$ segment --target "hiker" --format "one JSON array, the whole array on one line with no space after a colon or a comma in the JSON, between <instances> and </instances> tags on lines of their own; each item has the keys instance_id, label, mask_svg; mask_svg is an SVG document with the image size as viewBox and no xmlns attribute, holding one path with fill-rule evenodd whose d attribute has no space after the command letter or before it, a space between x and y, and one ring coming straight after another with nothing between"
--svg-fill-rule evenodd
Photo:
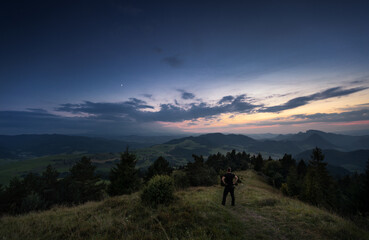
<instances>
[{"instance_id":1,"label":"hiker","mask_svg":"<svg viewBox=\"0 0 369 240\"><path fill-rule=\"evenodd\" d=\"M231 172L231 168L229 167L226 174L222 176L222 179L221 179L225 186L224 190L223 195L222 205L225 205L227 195L230 192L232 200L232 206L234 206L235 205L234 186L237 182L238 181L238 177L234 174Z\"/></svg>"}]
</instances>

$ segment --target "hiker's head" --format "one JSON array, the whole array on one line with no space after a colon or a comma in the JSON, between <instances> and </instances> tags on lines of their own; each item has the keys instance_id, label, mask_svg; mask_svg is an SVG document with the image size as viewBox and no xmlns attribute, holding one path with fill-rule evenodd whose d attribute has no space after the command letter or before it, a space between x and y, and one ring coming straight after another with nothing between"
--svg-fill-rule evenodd
<instances>
[{"instance_id":1,"label":"hiker's head","mask_svg":"<svg viewBox=\"0 0 369 240\"><path fill-rule=\"evenodd\" d=\"M228 167L227 172L231 172L231 167Z\"/></svg>"}]
</instances>

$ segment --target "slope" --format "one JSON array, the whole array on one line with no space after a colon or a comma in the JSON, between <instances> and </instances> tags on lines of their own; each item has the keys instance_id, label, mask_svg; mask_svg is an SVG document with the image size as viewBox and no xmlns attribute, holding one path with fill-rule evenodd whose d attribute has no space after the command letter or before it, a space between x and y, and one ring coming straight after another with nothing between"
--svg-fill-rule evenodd
<instances>
[{"instance_id":1,"label":"slope","mask_svg":"<svg viewBox=\"0 0 369 240\"><path fill-rule=\"evenodd\" d=\"M283 196L279 192L268 185L254 171L238 172L242 182L236 189L236 207L229 206L229 198L226 207L220 204L222 192L221 186L190 188L176 193L178 199L168 207L162 206L156 209L149 208L140 203L138 194L109 198L100 202L93 202L70 208L63 207L55 208L49 211L13 217L5 216L0 219L0 238L5 239L300 239L369 239L369 232L356 226L353 222L343 219L326 211Z\"/></svg>"}]
</instances>

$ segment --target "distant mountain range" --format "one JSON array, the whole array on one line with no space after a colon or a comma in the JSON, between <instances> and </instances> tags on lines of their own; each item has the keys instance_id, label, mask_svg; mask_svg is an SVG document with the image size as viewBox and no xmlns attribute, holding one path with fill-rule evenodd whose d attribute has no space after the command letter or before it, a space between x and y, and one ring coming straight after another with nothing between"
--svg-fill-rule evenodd
<instances>
[{"instance_id":1,"label":"distant mountain range","mask_svg":"<svg viewBox=\"0 0 369 240\"><path fill-rule=\"evenodd\" d=\"M234 149L238 151L244 151L251 154L261 153L265 159L270 156L275 159L282 157L285 153L293 155L296 160L303 159L307 162L310 158L311 150L316 147L322 148L330 168L336 168L334 172L355 171L362 172L369 157L369 135L363 136L351 136L339 134L327 133L321 131L311 130L303 133L280 135L267 139L257 140L248 136L237 134L227 134L215 133L172 139L174 137L144 137L132 136L119 138L123 140L53 134L37 135L24 135L10 136L0 135L0 164L11 161L21 161L41 156L63 154L87 153L91 154L104 153L116 153L124 151L128 145L138 156L138 166L144 168L149 166L158 156L163 156L175 166L183 165L193 160L192 154L207 156L218 152L225 153ZM105 162L102 158L98 162ZM111 157L105 161L111 161Z\"/></svg>"},{"instance_id":2,"label":"distant mountain range","mask_svg":"<svg viewBox=\"0 0 369 240\"><path fill-rule=\"evenodd\" d=\"M163 144L153 146L149 148L137 150L137 152L140 157L142 165L147 165L150 163L149 159L153 159L160 155L164 156L175 165L180 165L192 160L192 154L207 156L218 152L225 153L234 149L238 151L246 151L247 153L256 154L261 153L266 158L269 156L276 158L282 157L285 153L293 155L296 160L304 159L306 161L310 160L311 151L316 147L323 149L323 153L326 154L326 160L329 164L332 171L341 175L350 171L355 171L362 172L369 157L369 136L351 136L339 134L326 133L321 131L311 130L302 133L283 135L279 135L272 139L261 140L257 140L244 135L231 134L227 135L216 133L206 134L195 137L186 137L169 141Z\"/></svg>"}]
</instances>

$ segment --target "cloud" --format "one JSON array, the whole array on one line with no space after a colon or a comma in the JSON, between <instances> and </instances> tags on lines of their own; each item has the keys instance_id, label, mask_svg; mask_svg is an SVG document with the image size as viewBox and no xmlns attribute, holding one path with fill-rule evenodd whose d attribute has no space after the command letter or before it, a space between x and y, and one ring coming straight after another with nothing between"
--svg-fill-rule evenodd
<instances>
[{"instance_id":1,"label":"cloud","mask_svg":"<svg viewBox=\"0 0 369 240\"><path fill-rule=\"evenodd\" d=\"M78 114L84 113L85 114L90 114L99 116L106 115L115 116L121 114L131 114L141 109L154 109L154 107L149 105L144 101L136 98L130 98L129 101L122 102L118 103L110 103L102 102L98 103L87 101L81 104L73 104L69 103L65 104L61 104L60 107L56 108L55 111L68 112Z\"/></svg>"},{"instance_id":2,"label":"cloud","mask_svg":"<svg viewBox=\"0 0 369 240\"><path fill-rule=\"evenodd\" d=\"M195 95L193 93L187 92L184 90L180 89L176 90L182 93L181 96L181 98L185 100L192 99L196 98L195 97Z\"/></svg>"},{"instance_id":3,"label":"cloud","mask_svg":"<svg viewBox=\"0 0 369 240\"><path fill-rule=\"evenodd\" d=\"M69 103L60 105L60 107L56 108L57 111L73 113L74 114L86 114L92 117L103 119L108 119L110 120L118 118L123 118L138 122L153 122L157 121L168 122L178 122L186 120L191 120L199 118L205 118L210 117L224 113L245 113L253 111L257 106L247 102L247 98L246 95L235 96L233 101L227 104L221 105L210 105L204 102L187 104L185 108L176 104L160 104L160 111L143 111L146 109L153 109L154 107L149 105L144 101L132 97L129 101L118 103L97 103L86 101L80 104L71 104Z\"/></svg>"},{"instance_id":4,"label":"cloud","mask_svg":"<svg viewBox=\"0 0 369 240\"><path fill-rule=\"evenodd\" d=\"M174 56L169 56L162 59L162 63L163 62L168 65L174 68L177 68L183 65L183 60L178 57L180 56L176 55L172 55Z\"/></svg>"},{"instance_id":5,"label":"cloud","mask_svg":"<svg viewBox=\"0 0 369 240\"><path fill-rule=\"evenodd\" d=\"M336 88L331 88L321 92L306 96L295 98L290 100L286 103L281 105L269 107L264 108L259 111L262 112L279 112L285 110L296 108L300 106L306 105L312 101L322 100L335 97L339 97L344 96L361 91L367 89L362 87L348 89L344 89L341 87L334 87Z\"/></svg>"},{"instance_id":6,"label":"cloud","mask_svg":"<svg viewBox=\"0 0 369 240\"><path fill-rule=\"evenodd\" d=\"M95 102L87 101L80 103L67 103L61 104L55 108L56 113L51 113L43 109L32 108L25 111L0 111L0 134L40 133L62 133L77 134L81 133L124 134L149 134L155 132L162 132L175 131L166 127L162 123L172 123L186 121L193 121L188 126L195 126L195 120L202 118L208 121L205 125L211 122L217 121L220 114L232 114L229 118L233 118L239 113L275 112L293 108L306 104L312 101L343 96L363 90L365 88L357 88L345 89L338 87L306 96L295 98L279 106L268 107L254 104L255 100L244 95L224 96L214 104L195 99L194 94L178 89L182 94L182 98L187 99L183 96L191 96L193 103L182 104L174 100L175 103L167 103L154 106L141 99L131 98L123 102ZM347 109L341 113L334 113L302 114L290 116L286 118L276 118L255 123L229 125L225 128L253 125L258 126L277 125L300 124L318 122L331 122L364 121L369 120L369 111L367 105L363 105L355 109Z\"/></svg>"},{"instance_id":7,"label":"cloud","mask_svg":"<svg viewBox=\"0 0 369 240\"><path fill-rule=\"evenodd\" d=\"M288 117L282 118L276 118L264 121L259 121L254 123L240 124L231 124L226 127L230 128L250 126L271 126L284 125L284 126L300 124L319 123L335 123L352 122L369 121L369 109L363 109L356 111L348 111L340 113L333 113L325 114L327 113L305 114L293 115Z\"/></svg>"},{"instance_id":8,"label":"cloud","mask_svg":"<svg viewBox=\"0 0 369 240\"><path fill-rule=\"evenodd\" d=\"M220 104L227 103L232 101L234 98L233 96L229 95L230 96L225 96L217 103Z\"/></svg>"},{"instance_id":9,"label":"cloud","mask_svg":"<svg viewBox=\"0 0 369 240\"><path fill-rule=\"evenodd\" d=\"M144 123L136 122L126 118L102 119L93 116L81 117L69 117L47 113L27 111L0 111L0 134L36 134L49 133L72 134L92 134L108 136L109 135L121 135L140 134L144 135L169 133L174 133L174 130L154 122ZM177 133L181 129L174 129Z\"/></svg>"},{"instance_id":10,"label":"cloud","mask_svg":"<svg viewBox=\"0 0 369 240\"><path fill-rule=\"evenodd\" d=\"M369 109L361 109L363 110L354 111L350 111L339 113L333 113L327 114L323 113L311 114L304 114L294 115L290 117L292 118L303 121L308 122L345 122L358 121L362 121L369 120Z\"/></svg>"}]
</instances>

